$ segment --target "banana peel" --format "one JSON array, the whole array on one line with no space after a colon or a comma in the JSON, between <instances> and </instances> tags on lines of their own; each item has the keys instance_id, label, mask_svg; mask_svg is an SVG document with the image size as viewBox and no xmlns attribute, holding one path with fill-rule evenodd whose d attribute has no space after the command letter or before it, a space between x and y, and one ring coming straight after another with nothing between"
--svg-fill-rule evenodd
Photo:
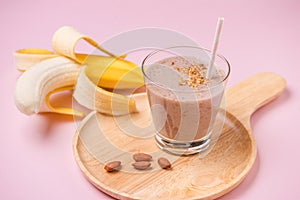
<instances>
[{"instance_id":1,"label":"banana peel","mask_svg":"<svg viewBox=\"0 0 300 200\"><path fill-rule=\"evenodd\" d=\"M18 50L13 54L16 66L19 71L23 72L27 70L30 67L44 60L51 58L53 58L59 56L50 51L45 49L35 48L31 48L29 49L22 49Z\"/></svg>"},{"instance_id":2,"label":"banana peel","mask_svg":"<svg viewBox=\"0 0 300 200\"><path fill-rule=\"evenodd\" d=\"M89 55L82 64L86 65L85 72L86 76L95 84L100 87L114 89L125 89L138 88L143 86L144 82L142 73L141 68L132 62L117 58L103 56ZM84 55L76 55L79 57L84 57Z\"/></svg>"},{"instance_id":3,"label":"banana peel","mask_svg":"<svg viewBox=\"0 0 300 200\"><path fill-rule=\"evenodd\" d=\"M137 111L134 99L129 97L107 91L101 88L96 86L85 74L85 67L83 67L80 73L73 93L73 97L75 98L78 103L92 110L95 110L101 113L117 116L135 112Z\"/></svg>"}]
</instances>

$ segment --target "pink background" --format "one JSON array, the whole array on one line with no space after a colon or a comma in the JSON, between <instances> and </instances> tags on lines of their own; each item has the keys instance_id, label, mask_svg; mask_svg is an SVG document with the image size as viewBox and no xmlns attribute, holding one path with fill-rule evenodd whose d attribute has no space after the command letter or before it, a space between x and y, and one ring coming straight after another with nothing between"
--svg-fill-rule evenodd
<instances>
[{"instance_id":1,"label":"pink background","mask_svg":"<svg viewBox=\"0 0 300 200\"><path fill-rule=\"evenodd\" d=\"M299 181L300 177L300 153L299 149L300 135L296 128L300 121L300 93L299 89L300 63L299 59L300 47L300 4L298 0L225 0L176 1L172 0L164 1L152 0L146 1L86 0L82 1L58 0L45 1L31 0L26 1L8 0L1 0L0 5L0 53L0 85L1 99L0 103L1 117L0 152L0 199L20 199L24 200L53 199L111 199L91 185L82 175L74 160L71 147L74 133L76 127L72 119L52 114L28 116L21 114L15 107L12 94L16 79L20 74L15 68L12 56L12 52L18 49L29 47L38 47L51 49L51 38L54 31L64 25L70 25L75 27L79 30L92 36L100 42L120 32L139 27L160 27L174 29L191 37L201 45L210 48L214 32L217 16L225 16L225 21L219 51L228 58L232 66L232 73L228 85L232 85L255 73L267 71L275 72L283 76L287 81L287 88L281 96L273 102L258 111L252 118L252 123L254 134L258 147L258 156L252 171L241 185L233 191L221 198L222 200L237 199L249 200L256 199L300 199Z\"/></svg>"}]
</instances>

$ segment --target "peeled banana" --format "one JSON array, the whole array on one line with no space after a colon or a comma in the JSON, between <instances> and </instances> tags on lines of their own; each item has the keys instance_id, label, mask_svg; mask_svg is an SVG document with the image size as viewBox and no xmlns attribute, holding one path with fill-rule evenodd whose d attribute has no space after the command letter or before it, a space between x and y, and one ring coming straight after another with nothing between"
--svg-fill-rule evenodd
<instances>
[{"instance_id":1,"label":"peeled banana","mask_svg":"<svg viewBox=\"0 0 300 200\"><path fill-rule=\"evenodd\" d=\"M43 61L36 64L30 68L21 75L17 81L14 94L15 103L18 109L25 114L30 115L35 113L46 112L53 112L74 115L83 116L83 113L74 110L70 108L54 108L50 105L49 98L49 94L54 91L72 88L74 86L80 70L80 65L69 59L64 57L55 57Z\"/></svg>"},{"instance_id":2,"label":"peeled banana","mask_svg":"<svg viewBox=\"0 0 300 200\"><path fill-rule=\"evenodd\" d=\"M14 96L16 106L22 112L28 115L36 113L47 112L52 112L71 115L83 116L84 114L71 108L63 108L53 107L50 102L50 96L55 93L65 90L72 90L75 86L75 82L77 81L76 87L73 95L78 102L84 106L102 113L113 115L122 115L137 111L134 100L129 97L107 91L101 88L119 89L140 88L143 84L143 77L140 68L133 63L122 59L124 56L115 55L104 49L89 37L80 33L72 27L65 26L55 31L52 41L52 45L54 52L42 49L24 49L16 51L14 55L17 67L21 71L25 71L17 81ZM83 39L93 46L99 49L111 57L94 55L78 54L74 52L75 46L80 39Z\"/></svg>"},{"instance_id":3,"label":"peeled banana","mask_svg":"<svg viewBox=\"0 0 300 200\"><path fill-rule=\"evenodd\" d=\"M112 115L122 115L134 112L138 112L137 111L134 99L129 97L107 91L97 86L85 75L85 71L86 67L83 67L80 73L73 93L73 97L75 98L78 103L92 110L95 110L101 113Z\"/></svg>"}]
</instances>

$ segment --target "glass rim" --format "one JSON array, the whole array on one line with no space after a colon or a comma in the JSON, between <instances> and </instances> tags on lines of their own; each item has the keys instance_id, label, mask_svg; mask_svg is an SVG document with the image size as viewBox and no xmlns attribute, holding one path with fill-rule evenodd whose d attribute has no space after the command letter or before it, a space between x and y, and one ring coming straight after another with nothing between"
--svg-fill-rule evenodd
<instances>
[{"instance_id":1,"label":"glass rim","mask_svg":"<svg viewBox=\"0 0 300 200\"><path fill-rule=\"evenodd\" d=\"M149 80L151 81L151 83L158 87L172 91L177 92L184 92L188 93L195 92L212 89L218 87L227 80L229 76L231 71L231 67L228 61L224 56L220 54L216 54L216 57L220 58L222 60L226 63L228 69L226 74L223 79L218 82L214 85L210 86L207 86L203 88L194 89L191 91L187 91L183 89L182 90L174 89L167 87L163 85L159 84L155 82L146 74L145 67L146 60L150 58L152 56L160 52L178 48L188 48L192 49L192 48L200 50L202 50L211 54L211 50L205 48L194 46L174 46L172 47L164 48L155 50L150 53L143 59L142 64L141 66L143 75Z\"/></svg>"}]
</instances>

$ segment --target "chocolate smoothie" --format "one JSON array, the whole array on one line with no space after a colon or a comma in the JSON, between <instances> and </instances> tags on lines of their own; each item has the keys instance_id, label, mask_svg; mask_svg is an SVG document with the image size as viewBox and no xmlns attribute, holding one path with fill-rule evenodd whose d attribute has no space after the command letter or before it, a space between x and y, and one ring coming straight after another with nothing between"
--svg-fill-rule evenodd
<instances>
[{"instance_id":1,"label":"chocolate smoothie","mask_svg":"<svg viewBox=\"0 0 300 200\"><path fill-rule=\"evenodd\" d=\"M215 69L212 76L208 81L205 77L207 63L202 62L191 57L170 57L148 66L147 71L147 75L150 80L147 84L147 91L150 105L152 108L152 117L154 124L157 129L159 136L165 140L172 142L189 142L202 140L209 137L215 117L218 111L224 90L224 86L220 83L224 77L222 71Z\"/></svg>"}]
</instances>

